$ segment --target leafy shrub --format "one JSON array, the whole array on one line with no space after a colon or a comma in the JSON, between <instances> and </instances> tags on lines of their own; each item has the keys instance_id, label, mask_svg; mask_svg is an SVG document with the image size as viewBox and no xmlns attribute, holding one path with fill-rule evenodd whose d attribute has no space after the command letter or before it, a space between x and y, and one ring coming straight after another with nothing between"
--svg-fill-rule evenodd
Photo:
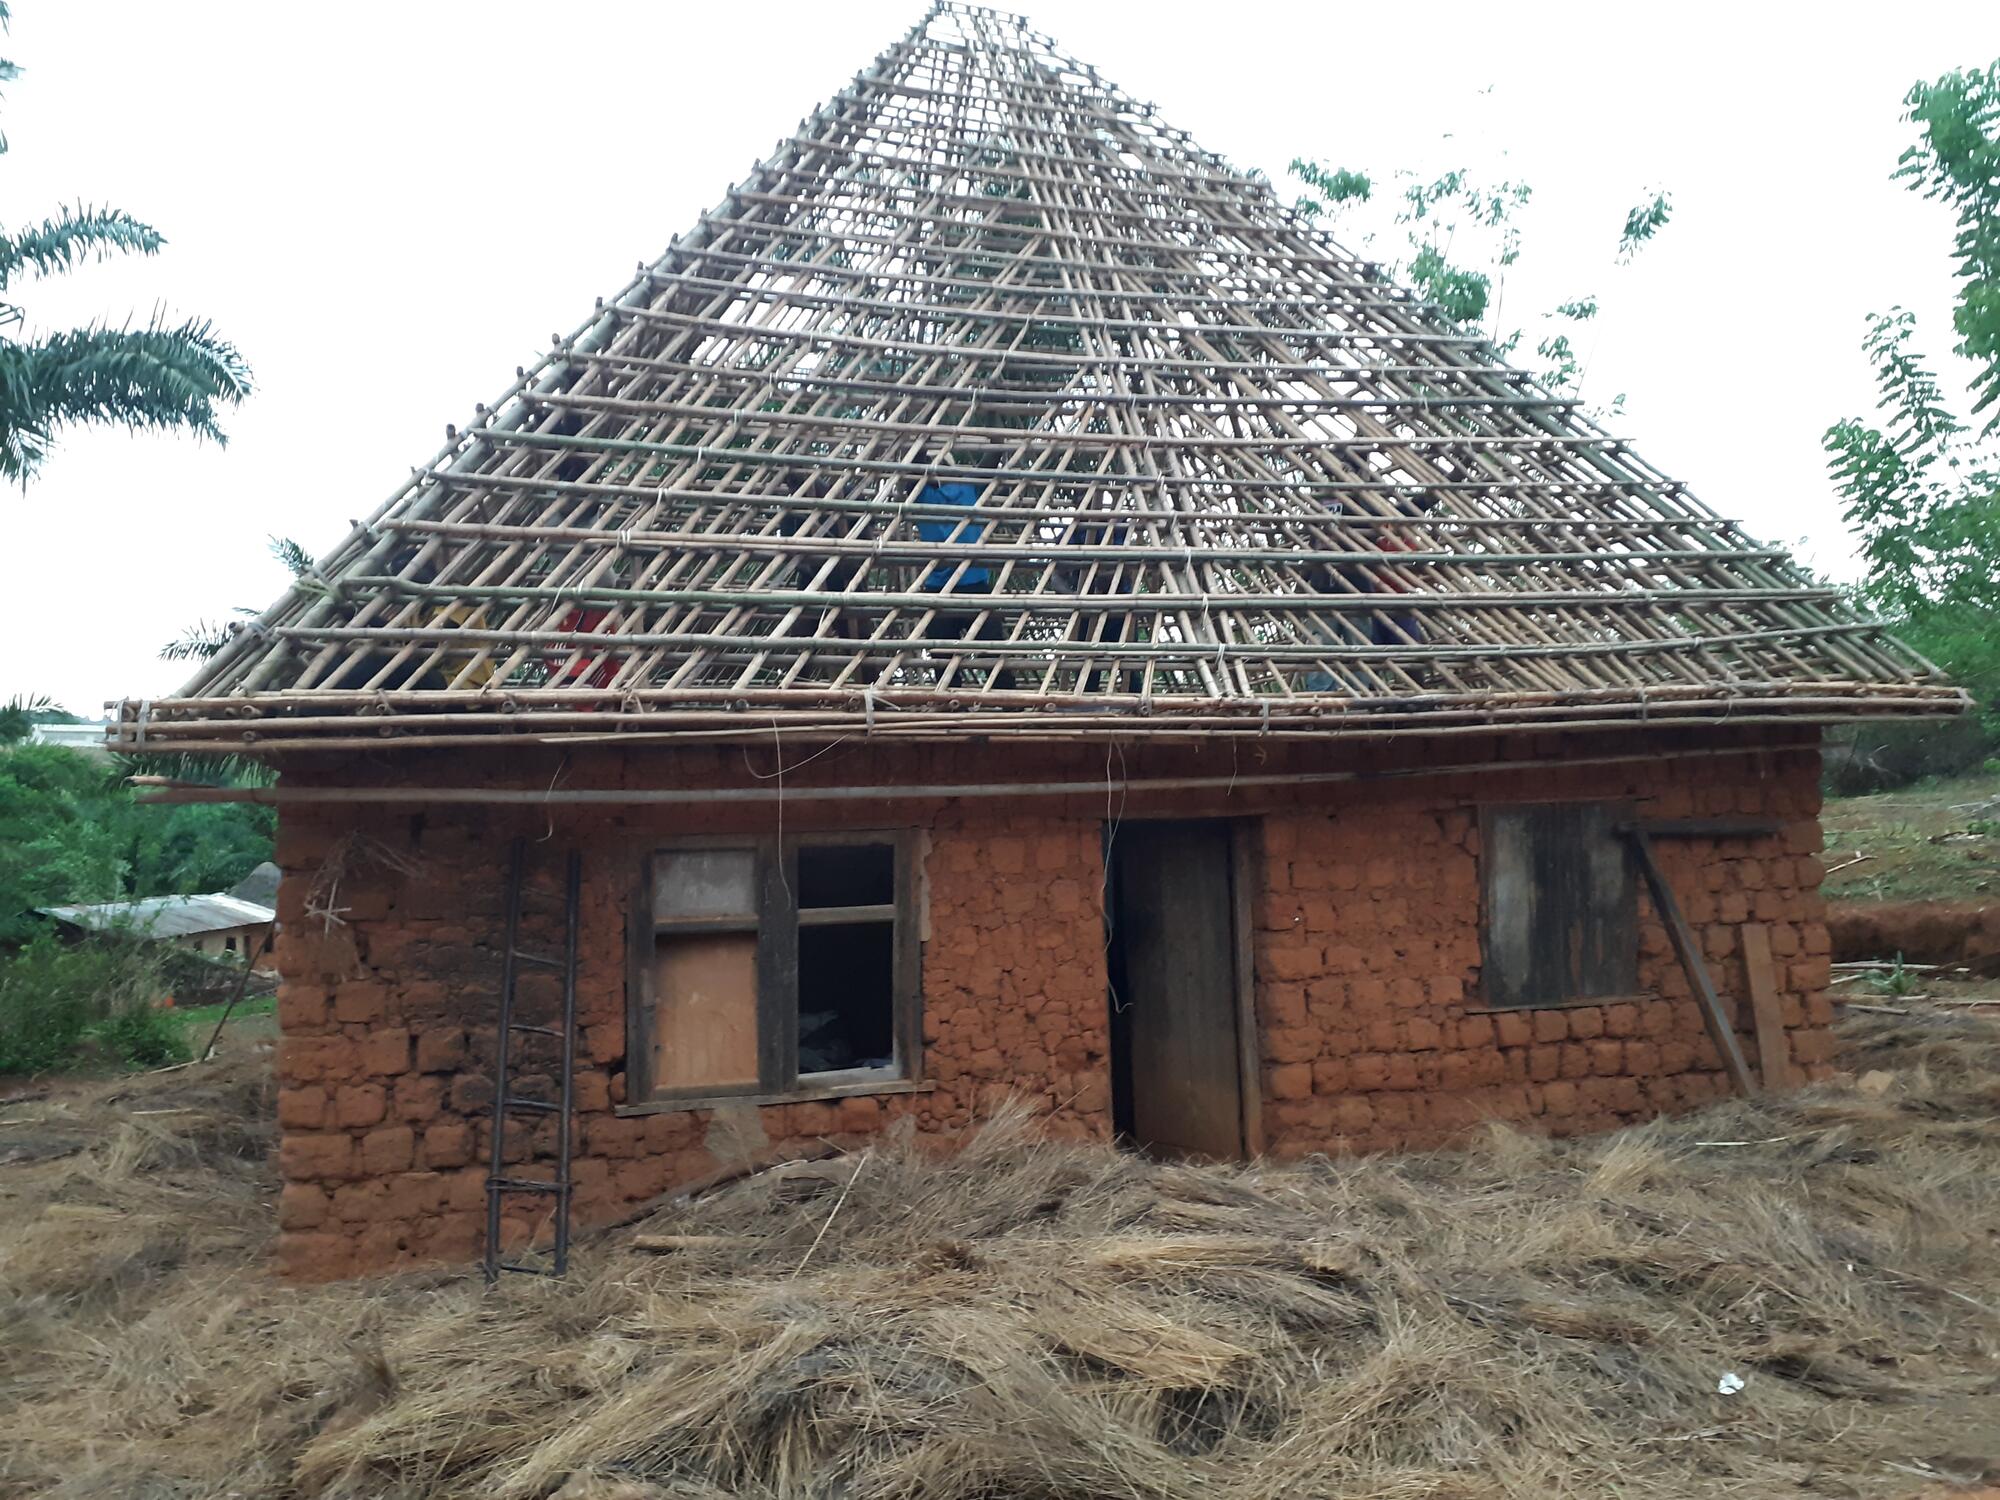
<instances>
[{"instance_id":1,"label":"leafy shrub","mask_svg":"<svg viewBox=\"0 0 2000 1500\"><path fill-rule=\"evenodd\" d=\"M116 940L65 945L46 933L0 961L0 1074L45 1071L74 1064L95 1032L133 1011L150 1010L159 986L157 957L140 945ZM178 1026L170 1016L163 1018L169 1026Z\"/></svg>"},{"instance_id":2,"label":"leafy shrub","mask_svg":"<svg viewBox=\"0 0 2000 1500\"><path fill-rule=\"evenodd\" d=\"M116 1060L135 1067L153 1067L186 1060L192 1053L185 1026L173 1010L140 1000L115 1012L94 1028L93 1038Z\"/></svg>"}]
</instances>

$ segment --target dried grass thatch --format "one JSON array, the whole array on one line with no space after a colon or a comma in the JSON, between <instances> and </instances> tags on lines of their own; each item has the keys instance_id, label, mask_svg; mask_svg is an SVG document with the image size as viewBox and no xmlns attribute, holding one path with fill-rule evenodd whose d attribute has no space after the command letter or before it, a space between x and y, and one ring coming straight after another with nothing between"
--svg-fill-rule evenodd
<instances>
[{"instance_id":1,"label":"dried grass thatch","mask_svg":"<svg viewBox=\"0 0 2000 1500\"><path fill-rule=\"evenodd\" d=\"M190 1073L0 1110L0 1132L82 1132L97 1142L79 1154L0 1168L0 1495L609 1496L1102 1497L1890 1495L1918 1489L1928 1469L1974 1476L2000 1451L2000 1026L1921 1011L1848 1020L1849 1062L1866 1080L1566 1144L1496 1131L1469 1151L1247 1170L1158 1164L1099 1148L1037 1143L1008 1115L946 1160L894 1142L842 1162L746 1183L661 1215L643 1229L688 1237L672 1255L638 1254L626 1229L583 1246L570 1282L513 1282L488 1295L471 1276L444 1272L310 1290L269 1280L265 1100L254 1064L198 1084ZM1740 1395L1717 1394L1725 1371L1748 1382Z\"/></svg>"}]
</instances>

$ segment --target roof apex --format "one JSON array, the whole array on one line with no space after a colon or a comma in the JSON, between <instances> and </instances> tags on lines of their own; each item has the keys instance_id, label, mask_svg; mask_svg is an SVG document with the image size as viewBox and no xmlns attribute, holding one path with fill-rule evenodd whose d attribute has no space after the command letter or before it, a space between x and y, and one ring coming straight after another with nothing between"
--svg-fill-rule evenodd
<instances>
[{"instance_id":1,"label":"roof apex","mask_svg":"<svg viewBox=\"0 0 2000 1500\"><path fill-rule=\"evenodd\" d=\"M1711 510L1469 331L1321 233L1254 176L1235 170L1010 14L941 0L682 236L447 440L447 446L169 699L122 704L113 740L126 751L384 748L641 732L709 739L798 736L1338 734L1959 712L1965 696L1826 585Z\"/></svg>"}]
</instances>

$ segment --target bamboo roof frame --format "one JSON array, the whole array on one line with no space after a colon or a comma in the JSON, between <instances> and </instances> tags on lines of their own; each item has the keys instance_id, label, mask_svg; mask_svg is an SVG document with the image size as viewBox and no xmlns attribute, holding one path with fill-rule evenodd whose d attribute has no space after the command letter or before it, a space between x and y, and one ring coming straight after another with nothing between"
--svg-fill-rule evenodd
<instances>
[{"instance_id":1,"label":"bamboo roof frame","mask_svg":"<svg viewBox=\"0 0 2000 1500\"><path fill-rule=\"evenodd\" d=\"M1721 516L1440 313L1013 16L942 0L612 299L546 354L268 610L238 630L174 698L119 704L112 740L126 750L284 751L622 737L695 741L862 733L892 737L1462 733L1644 723L1772 722L1961 711L1965 695L1841 597ZM941 504L939 482L975 485L973 505Z\"/></svg>"}]
</instances>

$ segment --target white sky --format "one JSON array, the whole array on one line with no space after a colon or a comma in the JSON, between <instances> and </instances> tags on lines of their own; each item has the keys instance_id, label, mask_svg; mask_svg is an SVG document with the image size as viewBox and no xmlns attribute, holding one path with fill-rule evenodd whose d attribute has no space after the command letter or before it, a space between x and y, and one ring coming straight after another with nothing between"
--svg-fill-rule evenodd
<instances>
[{"instance_id":1,"label":"white sky","mask_svg":"<svg viewBox=\"0 0 2000 1500\"><path fill-rule=\"evenodd\" d=\"M353 0L334 6L223 0L19 0L6 52L28 70L1 102L0 223L22 225L66 202L113 203L157 225L171 242L159 258L101 265L16 291L42 327L166 308L209 316L254 362L260 390L228 423L229 447L114 432L70 435L27 495L0 492L0 697L42 691L89 715L107 698L168 694L187 674L155 651L194 620L270 602L284 583L264 538L284 533L321 555L542 348L713 204L802 117L916 22L924 0L775 0L713 7L629 0ZM1851 568L1818 442L1828 422L1872 408L1859 342L1865 314L1899 302L1919 312L1925 345L1941 362L1950 340L1949 219L1888 178L1908 135L1899 100L1912 81L2000 56L2000 4L1856 6L1427 4L1422 9L1246 0L1024 0L1033 24L1233 163L1273 175L1300 153L1379 173L1461 157L1534 184L1526 257L1510 298L1600 292L1606 303L1586 395L1629 395L1621 432L1716 508L1837 573ZM1674 193L1675 221L1630 270L1610 269L1622 213L1652 184Z\"/></svg>"}]
</instances>

